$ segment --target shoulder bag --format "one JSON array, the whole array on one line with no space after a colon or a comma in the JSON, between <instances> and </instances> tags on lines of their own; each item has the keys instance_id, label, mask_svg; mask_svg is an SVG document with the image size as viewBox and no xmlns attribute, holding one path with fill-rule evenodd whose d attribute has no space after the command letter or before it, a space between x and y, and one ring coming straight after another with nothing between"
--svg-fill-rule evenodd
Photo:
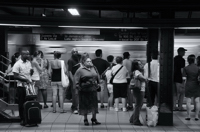
<instances>
[{"instance_id":1,"label":"shoulder bag","mask_svg":"<svg viewBox=\"0 0 200 132\"><path fill-rule=\"evenodd\" d=\"M141 89L141 83L139 79L135 77L135 73L134 71L133 76L130 82L129 88L132 89Z\"/></svg>"},{"instance_id":2,"label":"shoulder bag","mask_svg":"<svg viewBox=\"0 0 200 132\"><path fill-rule=\"evenodd\" d=\"M121 70L123 66L121 66L116 73L112 76L110 80L110 84L113 84L113 80L117 73Z\"/></svg>"},{"instance_id":3,"label":"shoulder bag","mask_svg":"<svg viewBox=\"0 0 200 132\"><path fill-rule=\"evenodd\" d=\"M65 74L64 69L64 62L65 61L61 60L61 78L62 86L66 88L67 87L69 86L69 79L67 75Z\"/></svg>"}]
</instances>

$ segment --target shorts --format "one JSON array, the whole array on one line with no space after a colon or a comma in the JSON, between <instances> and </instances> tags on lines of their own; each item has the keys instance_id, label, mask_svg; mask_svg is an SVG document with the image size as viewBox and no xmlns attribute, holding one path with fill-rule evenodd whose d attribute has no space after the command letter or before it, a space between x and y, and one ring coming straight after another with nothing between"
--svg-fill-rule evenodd
<instances>
[{"instance_id":1,"label":"shorts","mask_svg":"<svg viewBox=\"0 0 200 132\"><path fill-rule=\"evenodd\" d=\"M127 83L114 83L113 86L113 92L114 98L120 98L118 97L126 98L127 96Z\"/></svg>"},{"instance_id":2,"label":"shorts","mask_svg":"<svg viewBox=\"0 0 200 132\"><path fill-rule=\"evenodd\" d=\"M107 88L109 93L113 93L113 85L111 84L107 84Z\"/></svg>"},{"instance_id":3,"label":"shorts","mask_svg":"<svg viewBox=\"0 0 200 132\"><path fill-rule=\"evenodd\" d=\"M102 79L101 78L100 83L101 91L105 91L104 90L106 86L106 81Z\"/></svg>"},{"instance_id":4,"label":"shorts","mask_svg":"<svg viewBox=\"0 0 200 132\"><path fill-rule=\"evenodd\" d=\"M174 86L175 92L176 94L174 95L180 94L184 94L185 92L185 90L184 83L179 83L175 82L175 88Z\"/></svg>"}]
</instances>

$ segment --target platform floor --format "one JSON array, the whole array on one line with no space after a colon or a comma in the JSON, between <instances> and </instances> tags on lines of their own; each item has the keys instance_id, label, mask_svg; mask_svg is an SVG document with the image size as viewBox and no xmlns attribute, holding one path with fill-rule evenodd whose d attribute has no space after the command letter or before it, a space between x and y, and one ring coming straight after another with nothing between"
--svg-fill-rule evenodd
<instances>
[{"instance_id":1,"label":"platform floor","mask_svg":"<svg viewBox=\"0 0 200 132\"><path fill-rule=\"evenodd\" d=\"M184 118L186 117L186 111L181 112L175 111L174 114L174 125L172 126L162 126L150 127L146 126L146 122L145 118L146 116L145 105L143 105L142 112L140 118L141 122L145 125L141 126L136 126L132 125L129 123L129 119L132 113L132 111L126 112L118 111L120 112L111 111L106 108L102 109L99 108L99 113L97 116L98 121L102 123L103 124L99 125L92 126L91 123L90 118L91 120L91 115L88 116L89 121L90 125L88 126L84 126L83 120L83 116L73 114L70 109L71 105L71 103L65 103L65 108L67 111L67 113L59 113L59 109L57 113L52 113L52 108L50 107L46 109L42 109L42 123L37 127L38 126L32 127L23 127L18 123L0 123L0 132L55 132L162 132L166 131L175 132L181 131L179 132L191 132L193 131L200 132L200 121L195 121L194 118L194 113L192 113L191 117L193 117L190 121L186 121ZM18 113L19 112L14 113L17 115Z\"/></svg>"}]
</instances>

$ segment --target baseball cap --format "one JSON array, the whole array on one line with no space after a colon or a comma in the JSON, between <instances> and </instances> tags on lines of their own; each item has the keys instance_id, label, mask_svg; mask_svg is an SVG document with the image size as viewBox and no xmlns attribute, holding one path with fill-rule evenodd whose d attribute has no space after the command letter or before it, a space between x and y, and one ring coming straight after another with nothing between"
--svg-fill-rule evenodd
<instances>
[{"instance_id":1,"label":"baseball cap","mask_svg":"<svg viewBox=\"0 0 200 132\"><path fill-rule=\"evenodd\" d=\"M188 50L182 47L179 47L177 51L179 52L180 51L186 51Z\"/></svg>"}]
</instances>

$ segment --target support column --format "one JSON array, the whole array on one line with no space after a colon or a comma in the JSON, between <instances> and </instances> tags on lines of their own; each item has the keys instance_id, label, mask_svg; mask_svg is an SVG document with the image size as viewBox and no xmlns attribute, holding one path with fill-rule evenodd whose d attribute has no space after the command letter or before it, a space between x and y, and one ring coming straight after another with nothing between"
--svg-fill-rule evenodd
<instances>
[{"instance_id":1,"label":"support column","mask_svg":"<svg viewBox=\"0 0 200 132\"><path fill-rule=\"evenodd\" d=\"M160 42L160 77L159 94L160 92L159 101L159 118L158 123L159 125L172 126L173 124L173 62L174 44L174 29L172 28L163 28L161 29L160 30L161 37Z\"/></svg>"},{"instance_id":2,"label":"support column","mask_svg":"<svg viewBox=\"0 0 200 132\"><path fill-rule=\"evenodd\" d=\"M151 55L152 51L157 50L158 50L158 29L148 29L148 37L147 52L147 62L150 62L151 60Z\"/></svg>"},{"instance_id":3,"label":"support column","mask_svg":"<svg viewBox=\"0 0 200 132\"><path fill-rule=\"evenodd\" d=\"M0 51L0 55L2 55L7 58L8 58L8 51L7 53L8 49L8 44L7 40L8 42L7 37L7 27L1 27L0 25L0 48L1 46ZM7 61L2 57L0 57L0 62L4 62L2 63L0 65L0 70L4 72L7 68L7 66L3 65L3 63L6 64L7 64Z\"/></svg>"},{"instance_id":4,"label":"support column","mask_svg":"<svg viewBox=\"0 0 200 132\"><path fill-rule=\"evenodd\" d=\"M1 27L0 25L0 44L1 48L0 49L0 54L6 57L9 57L7 56L8 54L7 50L8 52L7 48L8 49L7 47L8 45L7 38L7 27Z\"/></svg>"}]
</instances>

